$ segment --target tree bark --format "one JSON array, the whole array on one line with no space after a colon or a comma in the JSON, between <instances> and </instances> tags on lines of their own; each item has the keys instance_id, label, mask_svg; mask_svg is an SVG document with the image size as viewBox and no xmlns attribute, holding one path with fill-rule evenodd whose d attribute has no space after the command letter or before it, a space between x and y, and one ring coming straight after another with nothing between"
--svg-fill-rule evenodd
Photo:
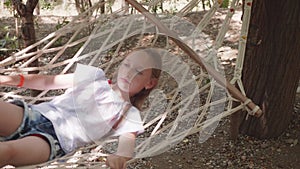
<instances>
[{"instance_id":1,"label":"tree bark","mask_svg":"<svg viewBox=\"0 0 300 169\"><path fill-rule=\"evenodd\" d=\"M103 5L101 5L100 9L100 13L103 14L105 13L105 2L104 4L105 0L100 0L100 3L103 3Z\"/></svg>"},{"instance_id":2,"label":"tree bark","mask_svg":"<svg viewBox=\"0 0 300 169\"><path fill-rule=\"evenodd\" d=\"M84 12L91 7L92 7L92 3L91 0L75 0L75 3L76 9L79 14Z\"/></svg>"},{"instance_id":3,"label":"tree bark","mask_svg":"<svg viewBox=\"0 0 300 169\"><path fill-rule=\"evenodd\" d=\"M26 5L21 2L23 1L19 0L12 0L14 8L15 8L18 14L21 18L22 22L21 30L21 34L24 41L24 46L27 47L35 43L36 41L35 31L34 26L34 19L33 12L38 2L38 0L28 0L26 3ZM36 49L31 49L34 51L36 51Z\"/></svg>"},{"instance_id":4,"label":"tree bark","mask_svg":"<svg viewBox=\"0 0 300 169\"><path fill-rule=\"evenodd\" d=\"M243 71L242 78L247 96L260 106L263 112L262 118L249 117L248 120L245 120L246 113L242 114L242 120L239 128L240 133L260 138L269 138L278 137L288 126L292 117L293 109L300 72L300 17L300 1L290 0L283 1L281 0L254 0L251 15L250 25Z\"/></svg>"}]
</instances>

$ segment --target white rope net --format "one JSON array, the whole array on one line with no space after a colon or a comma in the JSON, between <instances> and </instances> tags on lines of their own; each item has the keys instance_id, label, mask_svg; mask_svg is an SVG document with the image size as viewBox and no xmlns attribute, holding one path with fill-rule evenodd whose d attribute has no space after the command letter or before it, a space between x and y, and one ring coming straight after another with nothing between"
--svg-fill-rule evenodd
<instances>
[{"instance_id":1,"label":"white rope net","mask_svg":"<svg viewBox=\"0 0 300 169\"><path fill-rule=\"evenodd\" d=\"M200 142L205 142L217 126L220 119L245 108L249 109L250 113L254 114L260 109L256 107L252 109L246 106L253 102L246 98L237 99L226 86L226 82L220 83L208 69L198 64L187 52L174 41L175 37L194 51L200 59L213 68L218 75L225 78L225 74L217 56L218 50L222 45L224 38L239 0L233 0L223 23L215 40L211 39L203 31L211 20L222 2L217 0L211 9L207 12L198 25L194 25L182 18L199 4L199 0L193 0L186 4L176 15L158 14L154 17L174 34L166 33L154 23L143 13L138 13L130 15L121 15L125 9L121 9L109 14L97 15L101 3L95 5L89 10L75 18L70 23L29 47L0 62L0 74L25 74L31 71L38 71L42 74L61 74L73 71L76 63L80 63L103 68L110 79L124 57L134 48L143 46L158 49L162 56L163 64L159 87L153 91L144 105L145 109L142 114L145 129L145 133L138 136L135 152L135 157L139 158L151 156L164 152L176 144L182 141L184 137L196 133L200 133ZM75 153L42 165L43 168L84 167L105 167L103 162L106 154L116 151L117 139L109 139L83 148ZM231 82L233 84L237 83L243 95L245 93L241 80L241 74L251 7L251 0L246 0L245 8L239 44L238 57L235 69L235 74ZM64 93L60 90L42 91L37 97L31 97L29 90L21 88L1 88L0 95L2 99L23 99L32 104L37 102L51 100L54 96ZM149 1L147 8L151 9L157 4L164 1L158 0ZM28 66L37 59L40 65L36 67ZM232 101L240 101L240 105L233 107ZM34 47L39 49L35 52L27 53Z\"/></svg>"}]
</instances>

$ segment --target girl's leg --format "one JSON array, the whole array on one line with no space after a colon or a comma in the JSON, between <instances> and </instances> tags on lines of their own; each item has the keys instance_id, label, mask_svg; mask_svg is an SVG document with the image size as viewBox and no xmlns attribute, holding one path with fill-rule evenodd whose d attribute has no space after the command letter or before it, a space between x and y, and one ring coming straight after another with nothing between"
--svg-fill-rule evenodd
<instances>
[{"instance_id":1,"label":"girl's leg","mask_svg":"<svg viewBox=\"0 0 300 169\"><path fill-rule=\"evenodd\" d=\"M50 155L50 147L47 141L46 141L42 138L34 136L29 136L21 139L4 142L0 142L0 168L6 165L22 166L27 165L32 165L41 163L45 162L49 159Z\"/></svg>"},{"instance_id":2,"label":"girl's leg","mask_svg":"<svg viewBox=\"0 0 300 169\"><path fill-rule=\"evenodd\" d=\"M13 104L7 102L1 101L0 102L0 108L1 106L0 113L0 136L8 136L15 132L21 124L23 119L23 108Z\"/></svg>"}]
</instances>

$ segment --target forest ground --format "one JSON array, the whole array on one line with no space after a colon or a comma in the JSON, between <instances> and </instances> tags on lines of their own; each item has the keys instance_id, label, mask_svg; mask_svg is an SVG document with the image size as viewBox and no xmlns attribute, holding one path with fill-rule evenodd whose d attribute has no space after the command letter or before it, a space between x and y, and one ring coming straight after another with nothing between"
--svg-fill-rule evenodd
<instances>
[{"instance_id":1,"label":"forest ground","mask_svg":"<svg viewBox=\"0 0 300 169\"><path fill-rule=\"evenodd\" d=\"M230 140L229 123L229 118L222 119L212 136L205 142L200 144L199 139L197 134L192 135L183 140L182 142L165 153L152 157L140 159L129 167L145 169L143 168L165 169L172 168L192 169L197 168L201 169L212 168L229 168L238 169L242 168L269 169L279 169L284 168L299 169L300 159L300 94L297 94L293 114L293 118L289 127L280 137L273 139L265 140L261 140L247 136L240 135L237 140ZM238 39L238 35L241 24L240 19L240 10L237 14L233 19L230 25L229 36L225 39L223 51L220 57L224 66L225 66L228 77L232 76L234 65L236 59ZM69 19L68 17L50 16L38 16L37 38L40 39L49 33L55 30L55 27L64 20ZM216 36L220 24L225 16L225 13L220 12L211 27L210 32L213 36ZM187 19L194 23L198 23L203 16L204 12L192 13L187 16ZM13 17L1 15L0 21L4 26L9 25L14 28L14 21ZM0 32L0 39L4 37L5 32Z\"/></svg>"}]
</instances>

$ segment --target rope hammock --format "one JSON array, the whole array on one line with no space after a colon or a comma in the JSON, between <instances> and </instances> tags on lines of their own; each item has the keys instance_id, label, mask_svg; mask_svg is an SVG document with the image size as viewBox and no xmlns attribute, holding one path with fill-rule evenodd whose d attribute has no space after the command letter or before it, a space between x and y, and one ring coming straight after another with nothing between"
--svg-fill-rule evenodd
<instances>
[{"instance_id":1,"label":"rope hammock","mask_svg":"<svg viewBox=\"0 0 300 169\"><path fill-rule=\"evenodd\" d=\"M218 10L222 0L216 0L211 9L207 12L198 25L194 25L182 18L199 4L201 0L192 0L175 15L153 14L147 11L164 0L154 0L149 2L146 9L134 0L126 0L139 13L130 15L122 15L126 9L120 9L109 14L98 15L98 11L105 2L96 4L87 11L74 18L70 23L29 47L0 62L0 73L10 75L21 73L25 74L31 71L38 71L42 74L63 74L69 72L73 72L76 64L80 63L102 68L110 79L118 65L133 48L144 46L158 49L162 56L162 73L158 87L153 91L144 105L145 109L141 114L146 132L138 136L135 151L135 158L141 158L151 156L164 152L181 141L188 135L199 133L200 142L205 142L217 126L219 120L240 110L246 109L250 115L260 116L261 111L245 94L241 78L252 0L246 0L240 37L239 41L238 54L234 75L230 82L225 79L225 75L217 56L219 49L222 45L232 17L238 4L238 0L232 0L225 19L215 40L211 40L203 31ZM112 138L81 149L74 153L61 158L41 165L61 168L66 167L79 167L85 165L96 167L103 167L104 162L98 159L116 151L117 139ZM13 99L25 99L29 104L50 100L57 95L62 94L61 90L42 91L37 97L30 97L30 91L22 88L1 88L0 94L1 100ZM36 67L28 66L37 59L40 65ZM232 102L240 102L239 106L233 106ZM39 48L34 52L27 52L34 48ZM238 90L234 85L239 86ZM98 161L94 162L96 157Z\"/></svg>"}]
</instances>

